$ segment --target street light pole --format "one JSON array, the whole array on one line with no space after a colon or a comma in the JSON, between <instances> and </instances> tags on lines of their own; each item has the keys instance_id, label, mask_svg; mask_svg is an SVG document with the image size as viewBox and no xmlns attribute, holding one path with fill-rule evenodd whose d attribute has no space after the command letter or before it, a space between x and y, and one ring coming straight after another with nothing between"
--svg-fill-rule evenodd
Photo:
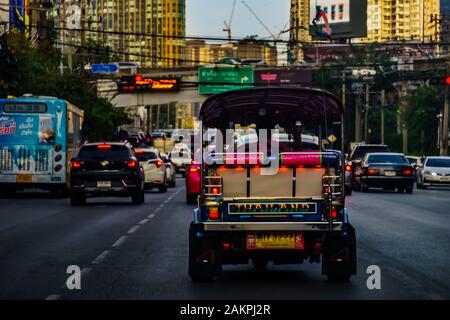
<instances>
[{"instance_id":1,"label":"street light pole","mask_svg":"<svg viewBox=\"0 0 450 320\"><path fill-rule=\"evenodd\" d=\"M443 117L442 122L443 120L442 127L442 146L441 155L446 156L448 155L449 133L448 135L449 129L449 86L447 85L445 89L445 99Z\"/></svg>"}]
</instances>

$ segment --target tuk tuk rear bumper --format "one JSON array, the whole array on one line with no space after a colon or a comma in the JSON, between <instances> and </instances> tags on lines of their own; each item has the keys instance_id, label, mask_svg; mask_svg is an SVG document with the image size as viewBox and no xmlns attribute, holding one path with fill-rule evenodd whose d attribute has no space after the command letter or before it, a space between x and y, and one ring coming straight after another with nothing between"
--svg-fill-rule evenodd
<instances>
[{"instance_id":1,"label":"tuk tuk rear bumper","mask_svg":"<svg viewBox=\"0 0 450 320\"><path fill-rule=\"evenodd\" d=\"M329 231L329 222L202 222L203 227L204 231ZM333 231L342 231L343 229L344 222L333 222Z\"/></svg>"}]
</instances>

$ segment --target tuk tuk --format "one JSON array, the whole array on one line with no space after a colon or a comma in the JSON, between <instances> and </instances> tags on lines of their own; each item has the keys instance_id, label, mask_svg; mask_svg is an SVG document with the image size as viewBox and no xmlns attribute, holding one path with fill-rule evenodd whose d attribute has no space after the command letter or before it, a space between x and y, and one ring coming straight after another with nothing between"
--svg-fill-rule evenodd
<instances>
[{"instance_id":1,"label":"tuk tuk","mask_svg":"<svg viewBox=\"0 0 450 320\"><path fill-rule=\"evenodd\" d=\"M200 144L203 150L200 154L201 192L197 200L198 206L194 210L189 235L189 275L193 281L209 281L220 275L224 264L248 264L251 260L255 268L265 268L269 262L276 264L298 264L308 261L322 264L322 274L333 280L347 280L356 273L356 242L355 231L350 223L345 201L344 119L342 104L337 97L327 91L311 88L262 87L225 92L209 97L203 104L200 112L201 130ZM332 134L341 140L340 150L335 150L326 139ZM235 144L237 135L243 143ZM252 135L245 135L250 130ZM308 137L308 141L301 141Z\"/></svg>"}]
</instances>

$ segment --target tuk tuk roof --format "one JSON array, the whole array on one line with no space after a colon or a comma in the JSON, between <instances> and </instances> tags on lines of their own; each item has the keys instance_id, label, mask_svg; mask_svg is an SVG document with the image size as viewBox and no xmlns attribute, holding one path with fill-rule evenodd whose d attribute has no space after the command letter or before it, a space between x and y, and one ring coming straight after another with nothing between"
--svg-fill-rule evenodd
<instances>
[{"instance_id":1,"label":"tuk tuk roof","mask_svg":"<svg viewBox=\"0 0 450 320\"><path fill-rule=\"evenodd\" d=\"M243 89L230 91L211 96L203 104L200 113L200 117L205 127L221 127L225 123L230 122L241 123L239 121L250 122L256 118L263 107L268 115L276 118L279 123L285 122L300 121L303 123L319 123L326 120L339 119L343 111L343 106L339 99L334 95L326 91L314 88L300 87L293 88L285 87L257 87L259 88Z\"/></svg>"}]
</instances>

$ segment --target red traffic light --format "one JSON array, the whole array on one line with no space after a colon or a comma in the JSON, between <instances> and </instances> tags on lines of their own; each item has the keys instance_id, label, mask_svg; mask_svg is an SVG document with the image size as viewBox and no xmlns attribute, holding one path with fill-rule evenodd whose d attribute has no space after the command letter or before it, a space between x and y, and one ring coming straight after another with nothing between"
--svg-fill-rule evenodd
<instances>
[{"instance_id":1,"label":"red traffic light","mask_svg":"<svg viewBox=\"0 0 450 320\"><path fill-rule=\"evenodd\" d=\"M445 79L445 84L449 86L450 86L450 76L446 76Z\"/></svg>"}]
</instances>

